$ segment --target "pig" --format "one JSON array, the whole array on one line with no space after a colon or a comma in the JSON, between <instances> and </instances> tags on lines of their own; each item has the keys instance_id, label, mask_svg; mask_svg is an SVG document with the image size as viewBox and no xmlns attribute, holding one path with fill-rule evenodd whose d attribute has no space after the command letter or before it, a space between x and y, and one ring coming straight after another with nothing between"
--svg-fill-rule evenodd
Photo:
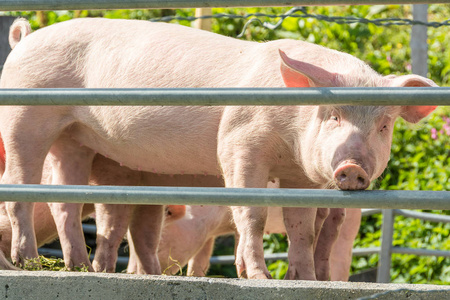
<instances>
[{"instance_id":1,"label":"pig","mask_svg":"<svg viewBox=\"0 0 450 300\"><path fill-rule=\"evenodd\" d=\"M33 213L34 213L34 225L36 236L37 246L40 247L53 241L58 237L56 227L49 209L47 203L36 203ZM13 266L5 257L10 256L11 248L11 224L6 209L6 205L4 202L0 202L0 230L1 234L0 247L0 270L21 270ZM82 212L82 219L88 218L94 211L94 205L90 204L84 204Z\"/></svg>"},{"instance_id":2,"label":"pig","mask_svg":"<svg viewBox=\"0 0 450 300\"><path fill-rule=\"evenodd\" d=\"M153 244L152 234L154 234L155 220L151 216L154 208L150 206L96 204L97 247L92 269L97 272L114 272L117 259L117 251L128 227L131 234L127 237L130 248L130 263L127 272L137 274L153 274L160 270L159 264L155 270L154 258L158 246ZM165 230L163 236L165 240L171 241L175 239L175 246L169 241L170 249L176 248L176 256L171 256L184 265L190 256L198 251L205 242L205 234L210 237L227 233L234 231L229 214L224 214L222 210L228 211L225 207L219 208L198 208L198 213L195 206L191 212L191 217L187 219L186 224L172 226ZM93 164L90 184L103 185L139 185L174 186L224 187L223 179L213 176L172 175L174 176L134 171L97 154ZM317 278L323 280L329 280L329 269L328 264L330 252L324 250L332 246L333 239L325 235L320 241L321 247L315 251L316 273L322 271ZM204 276L209 266L210 251L215 239L211 238L205 251L197 256L204 256L189 265L189 275ZM281 211L272 209L268 210L273 212L268 219L270 224L266 224L266 232L286 233L282 224ZM169 205L168 209L169 215L164 223L171 223L184 215L184 207ZM168 260L167 250L168 246L164 246L166 250L159 251L158 257L165 259L159 263L166 269ZM318 233L326 232L327 226L322 226L323 220L318 221L315 230L318 239ZM340 262L335 262L335 269L348 271L349 265L340 266ZM268 183L268 187L275 188L280 184L275 181ZM348 242L350 251L353 243L354 236ZM334 219L333 212L325 220ZM349 257L345 262L351 263L351 251ZM355 236L360 225L357 225L354 234ZM217 226L225 231L217 231ZM180 226L180 230L171 228ZM346 278L344 273L340 278ZM331 228L336 227L332 223ZM177 233L182 230L182 234Z\"/></svg>"},{"instance_id":3,"label":"pig","mask_svg":"<svg viewBox=\"0 0 450 300\"><path fill-rule=\"evenodd\" d=\"M121 167L115 162L97 154L94 158L89 183L91 185L138 185L142 183L144 178L151 178L151 174L140 174L143 172L133 171L125 167ZM115 266L117 258L117 252L119 245L124 235L117 237L113 235L121 230L120 226L125 222L127 223L123 227L127 227L129 220L122 216L119 222L115 222L111 228L100 227L104 222L104 218L103 211L97 208L97 221L98 225L97 242L98 246L96 250L95 262L105 264L112 259ZM52 241L57 238L57 231L47 203L37 203L34 210L34 223L37 245L39 247ZM0 230L1 234L0 253L0 269L17 269L6 260L5 253L10 256L11 248L11 225L6 210L6 204L0 201ZM151 274L154 270L148 269L154 266L150 263L146 263L145 259L151 260L152 256L156 256L156 245L153 249L148 247L142 250L143 252L139 253L140 248L134 256L139 258L139 262L143 261L143 266L140 268ZM149 213L160 210L161 206L150 205L144 206L118 205L118 208L125 212L130 214L140 210ZM184 216L185 210L185 206L179 205L169 205L165 207L167 213L170 217L168 223L175 221ZM44 164L43 173L41 184L50 184L52 181L52 175L51 158L47 157ZM3 175L5 168L5 150L3 146L3 142L0 134L0 176ZM84 204L80 221L94 212L94 205L90 204ZM156 231L153 227L153 231L159 232L158 224L156 224ZM111 243L118 244L111 250ZM157 270L161 270L158 264ZM142 231L137 233L142 235ZM80 247L84 247L84 243Z\"/></svg>"},{"instance_id":4,"label":"pig","mask_svg":"<svg viewBox=\"0 0 450 300\"><path fill-rule=\"evenodd\" d=\"M166 218L169 224L164 226L158 254L162 269L165 274L173 275L179 272L180 268L188 265L187 276L206 276L209 266L215 238L218 236L232 234L235 230L230 209L226 207L206 206L187 206L187 212L185 216L171 223L171 215ZM342 228L330 254L330 277L323 280L342 281L348 281L352 255L353 242L358 232L361 218L361 209L346 209L347 213ZM269 216L264 229L265 234L276 233L286 233L282 218L281 208L271 207L267 210ZM134 252L130 250L130 260L127 271L132 274L136 268L135 263ZM320 278L322 270L316 268L317 277ZM321 239L326 238L320 235Z\"/></svg>"},{"instance_id":5,"label":"pig","mask_svg":"<svg viewBox=\"0 0 450 300\"><path fill-rule=\"evenodd\" d=\"M433 111L436 106L273 106L186 106L133 107L127 106L7 106L0 109L0 127L6 147L6 169L1 184L39 184L46 153L55 157L53 184L87 184L93 158L96 152L130 168L156 173L224 176L225 187L246 188L264 188L272 178L280 178L280 188L337 188L345 190L364 189L385 170L389 156L394 122L398 116L414 124ZM285 39L263 43L243 41L177 25L131 20L77 19L56 24L27 35L26 22L19 21L12 25L10 39L15 47L6 60L0 82L2 88L102 88L293 87L437 87L433 81L416 75L381 76L360 60L350 55L305 42ZM252 278L270 278L264 259L262 238L268 214L266 207L233 206L232 213L238 238L236 253L236 267L238 276ZM316 208L283 208L283 218L289 241L289 264L286 279L316 280L314 257ZM7 210L13 225L11 258L17 262L37 255L32 218L33 203L7 203ZM51 206L61 240L68 244L79 244L82 229L73 222L79 219L81 205L61 204ZM86 254L74 248L62 249L73 265L89 263Z\"/></svg>"},{"instance_id":6,"label":"pig","mask_svg":"<svg viewBox=\"0 0 450 300\"><path fill-rule=\"evenodd\" d=\"M47 203L37 203L33 211L33 216L36 240L39 247L43 245L51 242L58 237L55 224L50 213L49 207ZM0 201L0 270L19 270L6 260L6 256L10 256L11 250L12 230L10 220L7 213L6 203ZM46 159L44 164L41 181L42 184L50 184L52 180L52 170L50 160ZM2 177L4 173L6 156L1 135L0 136L0 177ZM89 216L94 210L94 205L90 204L85 204L82 209L80 221L89 217ZM83 238L83 248L85 244Z\"/></svg>"}]
</instances>

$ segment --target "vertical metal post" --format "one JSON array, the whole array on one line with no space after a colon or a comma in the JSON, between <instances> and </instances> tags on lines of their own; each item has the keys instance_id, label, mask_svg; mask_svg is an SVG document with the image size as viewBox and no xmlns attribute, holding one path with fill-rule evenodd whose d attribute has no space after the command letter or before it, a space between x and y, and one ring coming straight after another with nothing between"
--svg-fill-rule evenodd
<instances>
[{"instance_id":1,"label":"vertical metal post","mask_svg":"<svg viewBox=\"0 0 450 300\"><path fill-rule=\"evenodd\" d=\"M200 29L208 31L211 31L212 27L212 19L208 18L210 19L197 19L194 24L194 27ZM212 14L212 8L196 8L195 13L195 17L198 17Z\"/></svg>"},{"instance_id":2,"label":"vertical metal post","mask_svg":"<svg viewBox=\"0 0 450 300\"><path fill-rule=\"evenodd\" d=\"M428 61L427 49L428 51L427 38L427 27L423 25L413 25L412 28L410 45L411 49L412 69L412 73L426 77L428 72L427 59ZM427 16L428 4L414 4L413 7L413 19L418 21L427 22Z\"/></svg>"},{"instance_id":3,"label":"vertical metal post","mask_svg":"<svg viewBox=\"0 0 450 300\"><path fill-rule=\"evenodd\" d=\"M15 18L16 17L4 16L0 16L0 72L7 57L11 50L8 39L9 33L9 29Z\"/></svg>"},{"instance_id":4,"label":"vertical metal post","mask_svg":"<svg viewBox=\"0 0 450 300\"><path fill-rule=\"evenodd\" d=\"M386 283L390 282L391 255L392 253L393 230L394 218L394 213L392 209L382 209L383 220L382 229L381 244L381 248L377 276L377 282L382 283Z\"/></svg>"}]
</instances>

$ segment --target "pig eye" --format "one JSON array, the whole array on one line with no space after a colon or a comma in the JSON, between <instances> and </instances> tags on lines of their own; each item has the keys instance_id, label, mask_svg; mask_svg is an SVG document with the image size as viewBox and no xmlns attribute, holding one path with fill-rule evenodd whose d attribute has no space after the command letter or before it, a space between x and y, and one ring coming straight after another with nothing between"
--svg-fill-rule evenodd
<instances>
[{"instance_id":1,"label":"pig eye","mask_svg":"<svg viewBox=\"0 0 450 300\"><path fill-rule=\"evenodd\" d=\"M334 121L339 121L339 118L336 116L331 116L331 118L330 119Z\"/></svg>"},{"instance_id":2,"label":"pig eye","mask_svg":"<svg viewBox=\"0 0 450 300\"><path fill-rule=\"evenodd\" d=\"M388 129L388 127L389 126L385 125L380 129L380 132L382 132Z\"/></svg>"}]
</instances>

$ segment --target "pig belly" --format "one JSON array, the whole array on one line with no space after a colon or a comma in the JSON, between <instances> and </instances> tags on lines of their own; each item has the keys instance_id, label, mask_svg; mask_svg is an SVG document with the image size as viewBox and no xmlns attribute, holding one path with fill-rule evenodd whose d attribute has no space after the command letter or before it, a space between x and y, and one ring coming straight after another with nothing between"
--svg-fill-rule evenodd
<instances>
[{"instance_id":1,"label":"pig belly","mask_svg":"<svg viewBox=\"0 0 450 300\"><path fill-rule=\"evenodd\" d=\"M76 121L66 132L82 146L86 146L96 152L134 170L166 174L185 174L220 175L217 159L217 134L222 108L215 107L132 107L78 107L74 113Z\"/></svg>"},{"instance_id":2,"label":"pig belly","mask_svg":"<svg viewBox=\"0 0 450 300\"><path fill-rule=\"evenodd\" d=\"M282 233L286 233L283 216L282 208L280 207L269 207L268 210L268 216L266 221L265 230L264 229L265 234Z\"/></svg>"}]
</instances>

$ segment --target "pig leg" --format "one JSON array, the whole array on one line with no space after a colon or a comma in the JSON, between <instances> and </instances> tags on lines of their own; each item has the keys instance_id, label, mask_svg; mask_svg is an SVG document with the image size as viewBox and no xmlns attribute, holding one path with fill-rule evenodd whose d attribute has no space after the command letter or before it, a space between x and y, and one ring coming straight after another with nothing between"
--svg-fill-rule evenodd
<instances>
[{"instance_id":1,"label":"pig leg","mask_svg":"<svg viewBox=\"0 0 450 300\"><path fill-rule=\"evenodd\" d=\"M236 266L238 277L247 277L250 279L266 279L271 277L264 260L263 241L263 237L265 225L268 213L267 207L247 207L236 206L231 207L234 221L239 238L235 253L236 259ZM268 177L268 171L263 169L259 170L256 166L253 170L244 164L236 164L232 170L228 169L228 166L223 166L224 177L227 187L254 187L263 188L267 187ZM246 162L246 159L241 160Z\"/></svg>"},{"instance_id":2,"label":"pig leg","mask_svg":"<svg viewBox=\"0 0 450 300\"><path fill-rule=\"evenodd\" d=\"M69 268L87 266L89 271L93 271L86 249L81 220L83 204L73 203L51 203L49 204L58 232L64 257L65 265ZM65 136L55 141L51 149L49 156L52 166L53 171L52 176L52 184L59 185L85 185L88 183L94 157L95 153L86 147L82 147L74 141Z\"/></svg>"},{"instance_id":3,"label":"pig leg","mask_svg":"<svg viewBox=\"0 0 450 300\"><path fill-rule=\"evenodd\" d=\"M283 216L289 243L288 258L289 264L285 279L292 280L316 280L314 269L314 241L315 237L314 232L314 224L316 213L316 208L289 208L285 207L283 210Z\"/></svg>"},{"instance_id":4,"label":"pig leg","mask_svg":"<svg viewBox=\"0 0 450 300\"><path fill-rule=\"evenodd\" d=\"M267 207L232 207L233 216L239 236L238 244L236 248L236 266L238 277L246 277L250 279L266 279L271 277L264 260L263 243L263 231L267 217Z\"/></svg>"},{"instance_id":5,"label":"pig leg","mask_svg":"<svg viewBox=\"0 0 450 300\"><path fill-rule=\"evenodd\" d=\"M318 208L317 211L315 223L315 235L314 250L316 250L317 244L320 234L320 232L324 223L330 212L330 209L328 208Z\"/></svg>"},{"instance_id":6,"label":"pig leg","mask_svg":"<svg viewBox=\"0 0 450 300\"><path fill-rule=\"evenodd\" d=\"M238 129L234 128L233 124L240 122L239 118L242 108L237 107L229 109L228 113L225 113L222 119L218 137L218 155L222 169L226 187L241 188L267 188L267 184L269 177L269 166L261 160L266 156L270 154L265 153L267 144L264 138L265 134L258 137L258 133L254 131L254 126L243 126ZM264 260L263 241L263 237L265 225L268 213L267 207L251 207L233 206L231 208L236 229L239 235L238 244L235 253L235 261L238 277L242 277L246 276L251 279L266 279L271 277ZM253 139L251 145L242 142L244 136L248 136L249 132L253 132Z\"/></svg>"},{"instance_id":7,"label":"pig leg","mask_svg":"<svg viewBox=\"0 0 450 300\"><path fill-rule=\"evenodd\" d=\"M161 269L158 257L158 247L160 239L162 226L164 215L164 205L139 205L135 207L129 227L133 245L134 245L134 250L137 257L137 274L161 274Z\"/></svg>"},{"instance_id":8,"label":"pig leg","mask_svg":"<svg viewBox=\"0 0 450 300\"><path fill-rule=\"evenodd\" d=\"M127 236L129 255L129 259L127 269L127 273L132 274L137 274L137 269L138 259L135 251L134 246L131 235L129 229L127 232Z\"/></svg>"},{"instance_id":9,"label":"pig leg","mask_svg":"<svg viewBox=\"0 0 450 300\"><path fill-rule=\"evenodd\" d=\"M20 107L13 107L9 114L9 119L3 121L9 123L7 127L1 129L6 153L6 167L5 172L1 180L1 184L39 184L41 180L44 161L52 142L52 138L56 138L58 134L55 130L56 125L44 123L39 128L39 132L34 132L37 130L35 124L28 120L39 120L41 111L41 107L36 107L37 114L30 113L29 111ZM37 250L33 216L34 203L20 202L7 202L6 207L12 226L11 255L12 261L16 264L23 265L26 259L34 258L38 256ZM42 141L42 132L45 132L47 140Z\"/></svg>"},{"instance_id":10,"label":"pig leg","mask_svg":"<svg viewBox=\"0 0 450 300\"><path fill-rule=\"evenodd\" d=\"M346 216L339 233L338 239L332 249L330 258L331 276L331 281L348 281L350 268L352 260L352 248L360 227L361 217L361 209L347 208L346 211Z\"/></svg>"},{"instance_id":11,"label":"pig leg","mask_svg":"<svg viewBox=\"0 0 450 300\"><path fill-rule=\"evenodd\" d=\"M93 267L96 272L114 272L118 254L118 249L127 231L134 205L119 205L97 204L95 206L97 218L96 217L97 233L97 247L95 257L93 263ZM94 160L92 167L91 178L91 184L102 185L132 186L141 184L141 172L137 172L125 167L121 167L119 163L108 159L101 155L97 155Z\"/></svg>"},{"instance_id":12,"label":"pig leg","mask_svg":"<svg viewBox=\"0 0 450 300\"><path fill-rule=\"evenodd\" d=\"M92 265L95 272L107 272L111 273L115 271L118 254L118 249L127 231L131 216L132 210L132 205L127 205L95 204L96 216L97 233L96 246L96 251L94 260Z\"/></svg>"},{"instance_id":13,"label":"pig leg","mask_svg":"<svg viewBox=\"0 0 450 300\"><path fill-rule=\"evenodd\" d=\"M325 221L321 229L314 257L315 261L315 267L317 279L320 280L325 281L330 279L330 257L333 245L334 245L338 237L341 226L344 221L345 217L345 208L332 208L329 215Z\"/></svg>"},{"instance_id":14,"label":"pig leg","mask_svg":"<svg viewBox=\"0 0 450 300\"><path fill-rule=\"evenodd\" d=\"M208 239L198 253L193 257L189 260L188 264L187 275L190 276L202 276L200 277L206 276L208 270L210 266L210 260L214 247L215 237L211 237L213 238Z\"/></svg>"}]
</instances>

